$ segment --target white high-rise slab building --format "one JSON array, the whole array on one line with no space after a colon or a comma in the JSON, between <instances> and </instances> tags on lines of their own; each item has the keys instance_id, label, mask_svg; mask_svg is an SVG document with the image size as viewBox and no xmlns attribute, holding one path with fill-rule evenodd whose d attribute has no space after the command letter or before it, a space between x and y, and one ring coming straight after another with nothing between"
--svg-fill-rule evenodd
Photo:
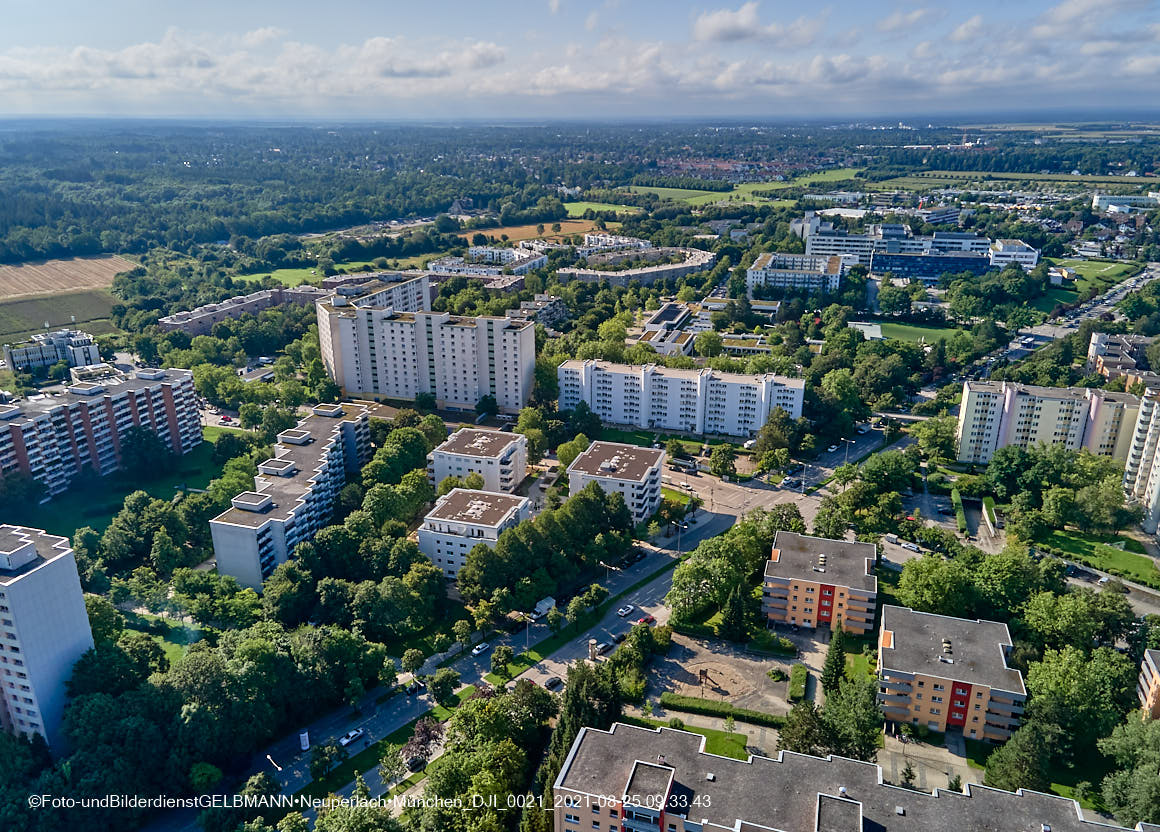
<instances>
[{"instance_id":1,"label":"white high-rise slab building","mask_svg":"<svg viewBox=\"0 0 1160 832\"><path fill-rule=\"evenodd\" d=\"M997 449L1010 445L1028 447L1038 444L1061 444L1072 450L1085 448L1094 454L1111 457L1121 461L1127 458L1141 402L1136 396L1090 388L1051 388L1004 382L968 381L964 384L957 431L957 458L959 462L988 463Z\"/></svg>"},{"instance_id":2,"label":"white high-rise slab building","mask_svg":"<svg viewBox=\"0 0 1160 832\"><path fill-rule=\"evenodd\" d=\"M751 436L763 426L776 408L781 407L794 419L801 416L805 381L773 374L751 375L719 372L708 368L691 370L669 368L656 365L628 365L590 359L565 361L558 369L560 409L567 412L583 400L602 421L645 428L655 428L732 436Z\"/></svg>"},{"instance_id":3,"label":"white high-rise slab building","mask_svg":"<svg viewBox=\"0 0 1160 832\"><path fill-rule=\"evenodd\" d=\"M1124 492L1139 503L1145 511L1141 526L1149 533L1156 533L1160 525L1160 464L1156 461L1160 443L1160 390L1153 388L1146 390L1140 402L1139 411L1132 435L1125 467L1124 480Z\"/></svg>"},{"instance_id":4,"label":"white high-rise slab building","mask_svg":"<svg viewBox=\"0 0 1160 832\"><path fill-rule=\"evenodd\" d=\"M61 750L63 713L67 697L65 685L77 660L94 645L72 547L67 539L32 528L6 524L0 526L0 727L15 734L41 734L55 751Z\"/></svg>"},{"instance_id":5,"label":"white high-rise slab building","mask_svg":"<svg viewBox=\"0 0 1160 832\"><path fill-rule=\"evenodd\" d=\"M527 402L534 382L535 328L533 321L501 317L462 317L443 312L403 311L395 307L389 293L372 291L359 297L337 294L317 303L321 355L328 374L348 396L412 400L422 393L433 394L440 408L471 409L486 395L494 396L501 411L517 413Z\"/></svg>"}]
</instances>

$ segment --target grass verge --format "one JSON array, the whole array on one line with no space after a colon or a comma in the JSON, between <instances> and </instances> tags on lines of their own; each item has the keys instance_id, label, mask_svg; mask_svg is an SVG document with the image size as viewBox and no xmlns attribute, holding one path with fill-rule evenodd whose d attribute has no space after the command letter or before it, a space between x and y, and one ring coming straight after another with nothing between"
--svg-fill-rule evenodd
<instances>
[{"instance_id":1,"label":"grass verge","mask_svg":"<svg viewBox=\"0 0 1160 832\"><path fill-rule=\"evenodd\" d=\"M746 742L747 738L745 734L735 732L730 734L719 730L686 725L681 729L689 732L698 734L706 738L705 751L709 753L741 760L747 760L749 755L746 749ZM663 721L626 715L622 715L618 721L644 728L669 727L668 723Z\"/></svg>"},{"instance_id":2,"label":"grass verge","mask_svg":"<svg viewBox=\"0 0 1160 832\"><path fill-rule=\"evenodd\" d=\"M1127 549L1127 542L1136 543L1135 548L1141 548L1138 543L1113 535L1103 535L1089 534L1073 530L1054 530L1039 541L1039 546L1057 555L1073 559L1110 574L1160 589L1160 572L1151 558ZM1124 550L1108 544L1121 542L1125 544Z\"/></svg>"}]
</instances>

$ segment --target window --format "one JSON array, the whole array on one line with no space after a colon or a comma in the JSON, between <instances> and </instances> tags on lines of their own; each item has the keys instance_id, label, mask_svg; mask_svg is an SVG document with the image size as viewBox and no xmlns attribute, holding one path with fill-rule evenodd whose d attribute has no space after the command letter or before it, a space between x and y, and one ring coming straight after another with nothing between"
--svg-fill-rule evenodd
<instances>
[{"instance_id":1,"label":"window","mask_svg":"<svg viewBox=\"0 0 1160 832\"><path fill-rule=\"evenodd\" d=\"M565 814L565 822L572 824L578 824L579 820L578 816L570 814Z\"/></svg>"},{"instance_id":2,"label":"window","mask_svg":"<svg viewBox=\"0 0 1160 832\"><path fill-rule=\"evenodd\" d=\"M930 701L937 703L942 703L943 701L943 697L939 696L932 696Z\"/></svg>"}]
</instances>

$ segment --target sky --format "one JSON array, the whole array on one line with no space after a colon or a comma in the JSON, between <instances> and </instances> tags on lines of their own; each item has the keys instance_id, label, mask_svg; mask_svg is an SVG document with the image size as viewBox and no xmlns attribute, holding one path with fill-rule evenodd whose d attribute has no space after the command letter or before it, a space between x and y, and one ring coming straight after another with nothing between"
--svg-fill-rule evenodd
<instances>
[{"instance_id":1,"label":"sky","mask_svg":"<svg viewBox=\"0 0 1160 832\"><path fill-rule=\"evenodd\" d=\"M720 117L788 119L999 113L1030 117L1047 110L1160 111L1160 0L977 0L971 3L894 0L831 1L575 0L217 0L0 0L0 116L45 115L340 119L493 119Z\"/></svg>"}]
</instances>

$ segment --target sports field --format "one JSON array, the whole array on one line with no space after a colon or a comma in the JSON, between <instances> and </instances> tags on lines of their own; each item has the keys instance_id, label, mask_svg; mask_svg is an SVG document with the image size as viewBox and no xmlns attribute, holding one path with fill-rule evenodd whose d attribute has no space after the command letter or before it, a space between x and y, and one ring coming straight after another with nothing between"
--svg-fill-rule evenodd
<instances>
[{"instance_id":1,"label":"sports field","mask_svg":"<svg viewBox=\"0 0 1160 832\"><path fill-rule=\"evenodd\" d=\"M89 289L106 288L111 286L115 275L134 268L137 264L118 256L101 256L97 257L59 259L0 266L0 299L6 299Z\"/></svg>"},{"instance_id":2,"label":"sports field","mask_svg":"<svg viewBox=\"0 0 1160 832\"><path fill-rule=\"evenodd\" d=\"M1091 287L1101 291L1140 271L1140 267L1136 265L1111 261L1084 259L1054 259L1049 262L1055 265L1074 270L1077 274L1076 287L1081 293Z\"/></svg>"},{"instance_id":3,"label":"sports field","mask_svg":"<svg viewBox=\"0 0 1160 832\"><path fill-rule=\"evenodd\" d=\"M945 340L961 330L953 327L938 327L921 325L886 322L881 324L883 336L888 339L895 339L914 342L924 342L929 343L935 340Z\"/></svg>"},{"instance_id":4,"label":"sports field","mask_svg":"<svg viewBox=\"0 0 1160 832\"><path fill-rule=\"evenodd\" d=\"M564 203L569 217L582 217L585 212L589 210L596 212L607 212L612 211L631 214L640 213L642 209L636 206L597 202L582 201L576 202Z\"/></svg>"}]
</instances>

